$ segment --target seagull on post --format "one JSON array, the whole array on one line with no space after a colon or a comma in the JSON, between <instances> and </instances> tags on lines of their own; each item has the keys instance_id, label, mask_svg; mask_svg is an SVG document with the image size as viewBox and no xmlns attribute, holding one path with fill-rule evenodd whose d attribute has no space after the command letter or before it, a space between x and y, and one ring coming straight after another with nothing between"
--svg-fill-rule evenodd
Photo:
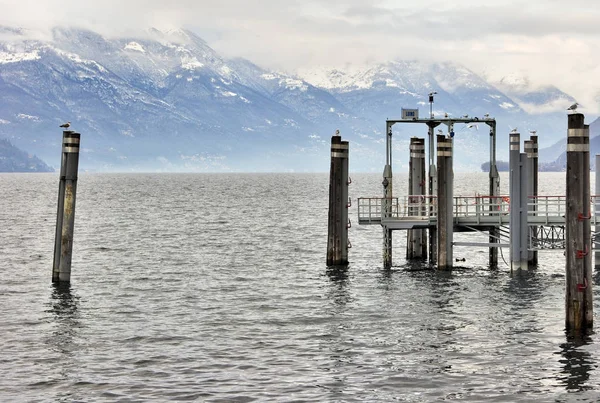
<instances>
[{"instance_id":1,"label":"seagull on post","mask_svg":"<svg viewBox=\"0 0 600 403\"><path fill-rule=\"evenodd\" d=\"M70 123L71 123L70 121L66 123L59 126L60 128L64 128L66 129L70 127Z\"/></svg>"},{"instance_id":2,"label":"seagull on post","mask_svg":"<svg viewBox=\"0 0 600 403\"><path fill-rule=\"evenodd\" d=\"M569 111L573 111L574 113L577 109L579 105L576 101L575 103L568 107L567 110Z\"/></svg>"}]
</instances>

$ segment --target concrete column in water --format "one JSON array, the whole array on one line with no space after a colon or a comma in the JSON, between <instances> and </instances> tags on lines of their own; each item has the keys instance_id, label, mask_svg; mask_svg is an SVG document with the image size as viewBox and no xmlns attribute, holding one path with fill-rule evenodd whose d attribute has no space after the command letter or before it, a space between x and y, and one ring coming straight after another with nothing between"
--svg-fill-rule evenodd
<instances>
[{"instance_id":1,"label":"concrete column in water","mask_svg":"<svg viewBox=\"0 0 600 403\"><path fill-rule=\"evenodd\" d=\"M349 142L343 141L336 131L336 135L332 136L331 143L331 156L330 175L329 198L328 233L327 260L327 265L344 265L348 264L348 178Z\"/></svg>"},{"instance_id":2,"label":"concrete column in water","mask_svg":"<svg viewBox=\"0 0 600 403\"><path fill-rule=\"evenodd\" d=\"M382 221L392 216L393 202L393 186L392 163L392 125L388 122L386 122L386 164L384 168L382 185L383 187L382 214ZM392 230L388 228L385 224L382 224L383 228L383 265L386 270L392 267Z\"/></svg>"},{"instance_id":3,"label":"concrete column in water","mask_svg":"<svg viewBox=\"0 0 600 403\"><path fill-rule=\"evenodd\" d=\"M78 171L80 139L80 134L72 131L63 131L63 137L62 152L58 200L53 267L52 282L70 282L73 241L75 212Z\"/></svg>"},{"instance_id":4,"label":"concrete column in water","mask_svg":"<svg viewBox=\"0 0 600 403\"><path fill-rule=\"evenodd\" d=\"M453 177L452 138L447 138L443 135L437 135L437 162L438 172L437 195L437 266L438 270L447 270L453 268L453 255L452 251L453 235Z\"/></svg>"},{"instance_id":5,"label":"concrete column in water","mask_svg":"<svg viewBox=\"0 0 600 403\"><path fill-rule=\"evenodd\" d=\"M408 190L410 207L409 210L409 215L416 216L422 216L427 214L425 200L425 139L413 137L410 141L409 180ZM407 259L425 259L427 255L426 229L412 229L407 231Z\"/></svg>"},{"instance_id":6,"label":"concrete column in water","mask_svg":"<svg viewBox=\"0 0 600 403\"><path fill-rule=\"evenodd\" d=\"M566 213L565 217L566 261L566 330L576 333L585 331L593 326L593 303L591 257L591 227L589 161L589 126L584 124L584 115L579 113L568 114L567 162L566 169Z\"/></svg>"}]
</instances>

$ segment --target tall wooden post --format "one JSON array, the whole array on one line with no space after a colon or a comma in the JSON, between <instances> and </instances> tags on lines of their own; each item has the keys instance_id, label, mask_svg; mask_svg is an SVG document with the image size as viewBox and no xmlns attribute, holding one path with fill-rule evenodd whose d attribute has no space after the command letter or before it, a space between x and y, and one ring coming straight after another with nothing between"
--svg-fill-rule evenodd
<instances>
[{"instance_id":1,"label":"tall wooden post","mask_svg":"<svg viewBox=\"0 0 600 403\"><path fill-rule=\"evenodd\" d=\"M525 152L527 155L527 178L528 214L530 216L535 216L537 208L538 184L538 137L534 135L530 137L530 141L525 141ZM529 267L533 267L537 265L538 261L538 252L532 250L528 252L528 263ZM528 236L533 237L537 230L532 226L528 226Z\"/></svg>"},{"instance_id":2,"label":"tall wooden post","mask_svg":"<svg viewBox=\"0 0 600 403\"><path fill-rule=\"evenodd\" d=\"M349 205L348 196L348 176L349 144L347 141L343 141L337 132L331 139L331 157L329 199L328 234L327 261L327 266L336 265L344 265L348 264L348 210Z\"/></svg>"},{"instance_id":3,"label":"tall wooden post","mask_svg":"<svg viewBox=\"0 0 600 403\"><path fill-rule=\"evenodd\" d=\"M486 122L490 127L490 162L489 181L490 211L495 211L499 214L498 207L500 203L500 199L494 196L499 196L500 190L500 179L496 163L496 124L495 120L489 121L486 118ZM490 268L498 268L498 248L494 247L489 248L489 264ZM499 243L500 232L498 226L493 226L489 232L489 244Z\"/></svg>"},{"instance_id":4,"label":"tall wooden post","mask_svg":"<svg viewBox=\"0 0 600 403\"><path fill-rule=\"evenodd\" d=\"M596 218L595 235L595 269L600 271L600 154L596 154L595 159L595 197L594 210Z\"/></svg>"},{"instance_id":5,"label":"tall wooden post","mask_svg":"<svg viewBox=\"0 0 600 403\"><path fill-rule=\"evenodd\" d=\"M73 240L77 183L79 156L80 134L72 131L63 131L63 139L57 215L52 281L55 282L70 282Z\"/></svg>"},{"instance_id":6,"label":"tall wooden post","mask_svg":"<svg viewBox=\"0 0 600 403\"><path fill-rule=\"evenodd\" d=\"M428 135L429 149L428 158L429 162L428 173L428 196L437 196L438 183L438 174L436 166L436 162L435 151L436 151L435 142L434 129L440 123L432 122L427 122L428 130ZM429 248L429 263L433 265L437 262L437 230L430 226L428 230ZM434 214L437 209L437 200L430 197L430 214Z\"/></svg>"},{"instance_id":7,"label":"tall wooden post","mask_svg":"<svg viewBox=\"0 0 600 403\"><path fill-rule=\"evenodd\" d=\"M437 199L437 268L440 270L450 270L453 266L453 255L452 251L453 235L453 177L452 138L447 138L443 135L437 135L437 156L438 176Z\"/></svg>"},{"instance_id":8,"label":"tall wooden post","mask_svg":"<svg viewBox=\"0 0 600 403\"><path fill-rule=\"evenodd\" d=\"M422 216L426 214L425 207L426 205L424 196L425 192L425 139L413 137L410 141L409 180L408 190L410 207L409 210L409 215L416 216ZM407 259L426 259L427 253L426 230L422 229L412 229L407 231Z\"/></svg>"},{"instance_id":9,"label":"tall wooden post","mask_svg":"<svg viewBox=\"0 0 600 403\"><path fill-rule=\"evenodd\" d=\"M393 202L393 186L392 163L392 124L386 121L386 164L384 168L382 185L383 189L382 215L383 238L383 267L388 270L392 265L392 231L383 221L392 216Z\"/></svg>"},{"instance_id":10,"label":"tall wooden post","mask_svg":"<svg viewBox=\"0 0 600 403\"><path fill-rule=\"evenodd\" d=\"M520 153L520 133L510 133L510 150L509 154L510 168L510 241L511 271L515 269L527 269L527 240L528 236L527 229L527 170L527 159L525 154Z\"/></svg>"},{"instance_id":11,"label":"tall wooden post","mask_svg":"<svg viewBox=\"0 0 600 403\"><path fill-rule=\"evenodd\" d=\"M566 296L565 300L566 310L566 329L578 334L593 326L593 303L591 257L590 189L589 172L589 126L584 124L584 115L579 113L568 114L567 162L566 171L566 213L565 218L566 230L565 234L566 252Z\"/></svg>"}]
</instances>

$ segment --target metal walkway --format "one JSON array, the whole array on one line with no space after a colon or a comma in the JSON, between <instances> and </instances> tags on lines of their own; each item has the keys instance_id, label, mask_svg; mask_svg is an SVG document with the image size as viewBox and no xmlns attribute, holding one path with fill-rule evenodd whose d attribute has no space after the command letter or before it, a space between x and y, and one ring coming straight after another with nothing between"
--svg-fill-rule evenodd
<instances>
[{"instance_id":1,"label":"metal walkway","mask_svg":"<svg viewBox=\"0 0 600 403\"><path fill-rule=\"evenodd\" d=\"M426 228L436 225L436 197L430 196L406 196L402 198L391 198L371 197L358 199L358 223L364 225L376 224L384 225L393 230L406 230L416 228ZM454 197L453 214L455 227L468 227L476 229L482 229L499 226L508 226L510 222L509 196L465 196ZM528 225L538 227L565 226L566 196L531 196L528 202ZM390 214L384 217L383 213L388 202L390 207ZM585 217L589 218L592 225L596 225L597 216ZM592 210L598 196L591 196Z\"/></svg>"}]
</instances>

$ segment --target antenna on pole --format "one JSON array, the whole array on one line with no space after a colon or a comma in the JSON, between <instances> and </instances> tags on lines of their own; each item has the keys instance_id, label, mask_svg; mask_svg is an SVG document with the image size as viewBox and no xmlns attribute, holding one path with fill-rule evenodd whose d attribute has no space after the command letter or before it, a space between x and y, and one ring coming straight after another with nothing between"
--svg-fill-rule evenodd
<instances>
[{"instance_id":1,"label":"antenna on pole","mask_svg":"<svg viewBox=\"0 0 600 403\"><path fill-rule=\"evenodd\" d=\"M435 91L433 91L429 93L429 97L430 111L430 118L432 118L434 117L432 107L433 109L434 96L438 93Z\"/></svg>"}]
</instances>

